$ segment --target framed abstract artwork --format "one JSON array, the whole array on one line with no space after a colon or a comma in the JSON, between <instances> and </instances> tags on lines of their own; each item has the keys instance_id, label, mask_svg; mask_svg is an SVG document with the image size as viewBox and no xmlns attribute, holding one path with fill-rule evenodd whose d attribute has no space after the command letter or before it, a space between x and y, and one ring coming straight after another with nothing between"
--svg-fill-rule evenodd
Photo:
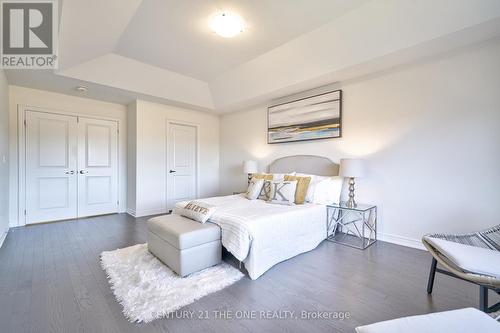
<instances>
[{"instance_id":1,"label":"framed abstract artwork","mask_svg":"<svg viewBox=\"0 0 500 333\"><path fill-rule=\"evenodd\" d=\"M337 90L320 94L268 107L268 144L302 141L319 139L336 138L341 137L342 90Z\"/></svg>"}]
</instances>

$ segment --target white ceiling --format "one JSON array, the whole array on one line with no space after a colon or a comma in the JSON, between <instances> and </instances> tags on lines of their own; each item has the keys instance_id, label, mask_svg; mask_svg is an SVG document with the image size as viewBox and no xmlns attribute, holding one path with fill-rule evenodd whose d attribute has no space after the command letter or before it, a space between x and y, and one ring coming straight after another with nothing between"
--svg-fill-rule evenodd
<instances>
[{"instance_id":1,"label":"white ceiling","mask_svg":"<svg viewBox=\"0 0 500 333\"><path fill-rule=\"evenodd\" d=\"M65 76L56 75L50 70L14 70L10 69L5 71L10 84L58 93L80 97L94 99L118 104L127 105L138 99L164 104L204 111L208 111L206 107L199 107L190 103L165 98L135 91L128 89L118 88L112 85L107 85ZM76 91L76 87L82 85L89 89L85 92Z\"/></svg>"},{"instance_id":2,"label":"white ceiling","mask_svg":"<svg viewBox=\"0 0 500 333\"><path fill-rule=\"evenodd\" d=\"M500 0L213 0L65 0L60 2L59 69L55 71L9 70L7 76L10 84L75 95L75 85L82 84L89 86L88 97L125 104L137 98L216 112L230 112L282 96L328 83L346 80L445 52L500 35ZM235 11L245 19L247 26L244 32L232 39L225 39L214 34L208 27L208 19L219 10Z\"/></svg>"},{"instance_id":3,"label":"white ceiling","mask_svg":"<svg viewBox=\"0 0 500 333\"><path fill-rule=\"evenodd\" d=\"M369 0L250 0L217 1L211 0L182 1L176 0L148 0L143 1L125 30L114 50L117 54L201 80L208 81L235 67L244 63L286 42L314 29L368 1ZM244 32L231 39L222 38L208 29L209 18L222 9L237 13L244 18L246 28Z\"/></svg>"}]
</instances>

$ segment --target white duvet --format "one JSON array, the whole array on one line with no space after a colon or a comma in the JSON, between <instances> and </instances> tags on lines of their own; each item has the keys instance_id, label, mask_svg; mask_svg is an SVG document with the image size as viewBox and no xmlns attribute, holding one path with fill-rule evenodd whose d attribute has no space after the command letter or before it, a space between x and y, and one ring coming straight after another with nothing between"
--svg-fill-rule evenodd
<instances>
[{"instance_id":1,"label":"white duvet","mask_svg":"<svg viewBox=\"0 0 500 333\"><path fill-rule=\"evenodd\" d=\"M217 206L216 211L208 221L220 225L222 232L222 244L231 254L244 263L250 277L256 279L277 263L293 257L301 253L309 251L317 247L326 237L326 209L324 205L307 204L291 206L271 204L261 200L249 200L241 195L230 195L232 196L215 197L197 200ZM176 210L187 203L181 202L176 204Z\"/></svg>"}]
</instances>

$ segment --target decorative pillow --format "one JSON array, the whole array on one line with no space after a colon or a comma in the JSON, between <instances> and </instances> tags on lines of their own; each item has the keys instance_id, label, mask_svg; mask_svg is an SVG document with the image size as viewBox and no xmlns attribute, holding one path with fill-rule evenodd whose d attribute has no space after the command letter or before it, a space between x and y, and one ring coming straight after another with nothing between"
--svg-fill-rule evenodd
<instances>
[{"instance_id":1,"label":"decorative pillow","mask_svg":"<svg viewBox=\"0 0 500 333\"><path fill-rule=\"evenodd\" d=\"M258 195L258 199L265 200L267 201L269 199L271 192L271 184L272 180L264 180L263 184Z\"/></svg>"},{"instance_id":2,"label":"decorative pillow","mask_svg":"<svg viewBox=\"0 0 500 333\"><path fill-rule=\"evenodd\" d=\"M298 204L303 204L305 201L306 196L309 185L311 181L311 177L301 177L297 176L285 175L284 178L285 181L297 181L297 186L295 196L295 203Z\"/></svg>"},{"instance_id":3,"label":"decorative pillow","mask_svg":"<svg viewBox=\"0 0 500 333\"><path fill-rule=\"evenodd\" d=\"M265 201L269 200L271 187L271 181L283 181L286 175L287 174L268 174L262 173L260 174L255 174L254 173L253 178L260 179L264 179L264 184L258 196L258 199L267 200ZM291 174L293 175L296 173L294 172Z\"/></svg>"},{"instance_id":4,"label":"decorative pillow","mask_svg":"<svg viewBox=\"0 0 500 333\"><path fill-rule=\"evenodd\" d=\"M300 177L311 177L311 180L309 184L305 198L305 202L309 202L309 203L313 202L314 196L314 192L317 184L321 181L330 177L319 176L317 175L307 174L297 173L296 175Z\"/></svg>"},{"instance_id":5,"label":"decorative pillow","mask_svg":"<svg viewBox=\"0 0 500 333\"><path fill-rule=\"evenodd\" d=\"M330 177L323 179L317 183L314 190L313 203L320 204L324 204L339 203L342 190L343 181L344 181L343 177L335 176L337 177Z\"/></svg>"},{"instance_id":6,"label":"decorative pillow","mask_svg":"<svg viewBox=\"0 0 500 333\"><path fill-rule=\"evenodd\" d=\"M201 223L205 223L213 214L217 206L212 205L199 201L190 201L180 212L181 215Z\"/></svg>"},{"instance_id":7,"label":"decorative pillow","mask_svg":"<svg viewBox=\"0 0 500 333\"><path fill-rule=\"evenodd\" d=\"M268 202L273 203L285 205L295 205L295 194L297 187L298 180L294 180L292 181L274 181L270 182L270 194Z\"/></svg>"},{"instance_id":8,"label":"decorative pillow","mask_svg":"<svg viewBox=\"0 0 500 333\"><path fill-rule=\"evenodd\" d=\"M252 178L250 182L247 190L245 195L247 199L253 200L257 199L259 195L264 184L264 179L260 179Z\"/></svg>"},{"instance_id":9,"label":"decorative pillow","mask_svg":"<svg viewBox=\"0 0 500 333\"><path fill-rule=\"evenodd\" d=\"M292 173L274 173L272 174L273 178L272 180L275 181L281 181L285 180L285 177L288 176L295 176L295 172L290 172Z\"/></svg>"},{"instance_id":10,"label":"decorative pillow","mask_svg":"<svg viewBox=\"0 0 500 333\"><path fill-rule=\"evenodd\" d=\"M289 175L290 176L294 176L295 174L295 172L291 172L293 173L286 173L288 174L280 173L271 174L263 173L259 173L253 174L253 178L260 179L268 180L272 180L276 181L279 180L283 180L285 176Z\"/></svg>"},{"instance_id":11,"label":"decorative pillow","mask_svg":"<svg viewBox=\"0 0 500 333\"><path fill-rule=\"evenodd\" d=\"M266 183L266 181L270 181L273 180L273 174L257 173L253 175L253 179L260 179L264 180L263 186L260 191L258 197L258 199L267 200L269 196L269 193L270 189L269 184Z\"/></svg>"},{"instance_id":12,"label":"decorative pillow","mask_svg":"<svg viewBox=\"0 0 500 333\"><path fill-rule=\"evenodd\" d=\"M273 176L272 174L256 173L257 174L253 174L253 178L257 179L272 180L273 180Z\"/></svg>"}]
</instances>

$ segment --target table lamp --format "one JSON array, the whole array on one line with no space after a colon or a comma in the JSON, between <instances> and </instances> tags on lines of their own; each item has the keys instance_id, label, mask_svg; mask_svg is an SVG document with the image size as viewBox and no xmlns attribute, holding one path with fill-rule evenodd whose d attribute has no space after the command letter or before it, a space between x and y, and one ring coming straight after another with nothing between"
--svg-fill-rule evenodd
<instances>
[{"instance_id":1,"label":"table lamp","mask_svg":"<svg viewBox=\"0 0 500 333\"><path fill-rule=\"evenodd\" d=\"M247 160L243 162L243 172L248 175L248 184L249 184L252 177L252 174L258 172L258 166L256 161L251 160Z\"/></svg>"},{"instance_id":2,"label":"table lamp","mask_svg":"<svg viewBox=\"0 0 500 333\"><path fill-rule=\"evenodd\" d=\"M355 193L354 195L355 183L355 178L364 177L365 173L363 160L359 159L340 159L340 169L339 174L340 176L349 178L349 198L346 204L347 207L352 208L356 207L357 205L354 199Z\"/></svg>"}]
</instances>

